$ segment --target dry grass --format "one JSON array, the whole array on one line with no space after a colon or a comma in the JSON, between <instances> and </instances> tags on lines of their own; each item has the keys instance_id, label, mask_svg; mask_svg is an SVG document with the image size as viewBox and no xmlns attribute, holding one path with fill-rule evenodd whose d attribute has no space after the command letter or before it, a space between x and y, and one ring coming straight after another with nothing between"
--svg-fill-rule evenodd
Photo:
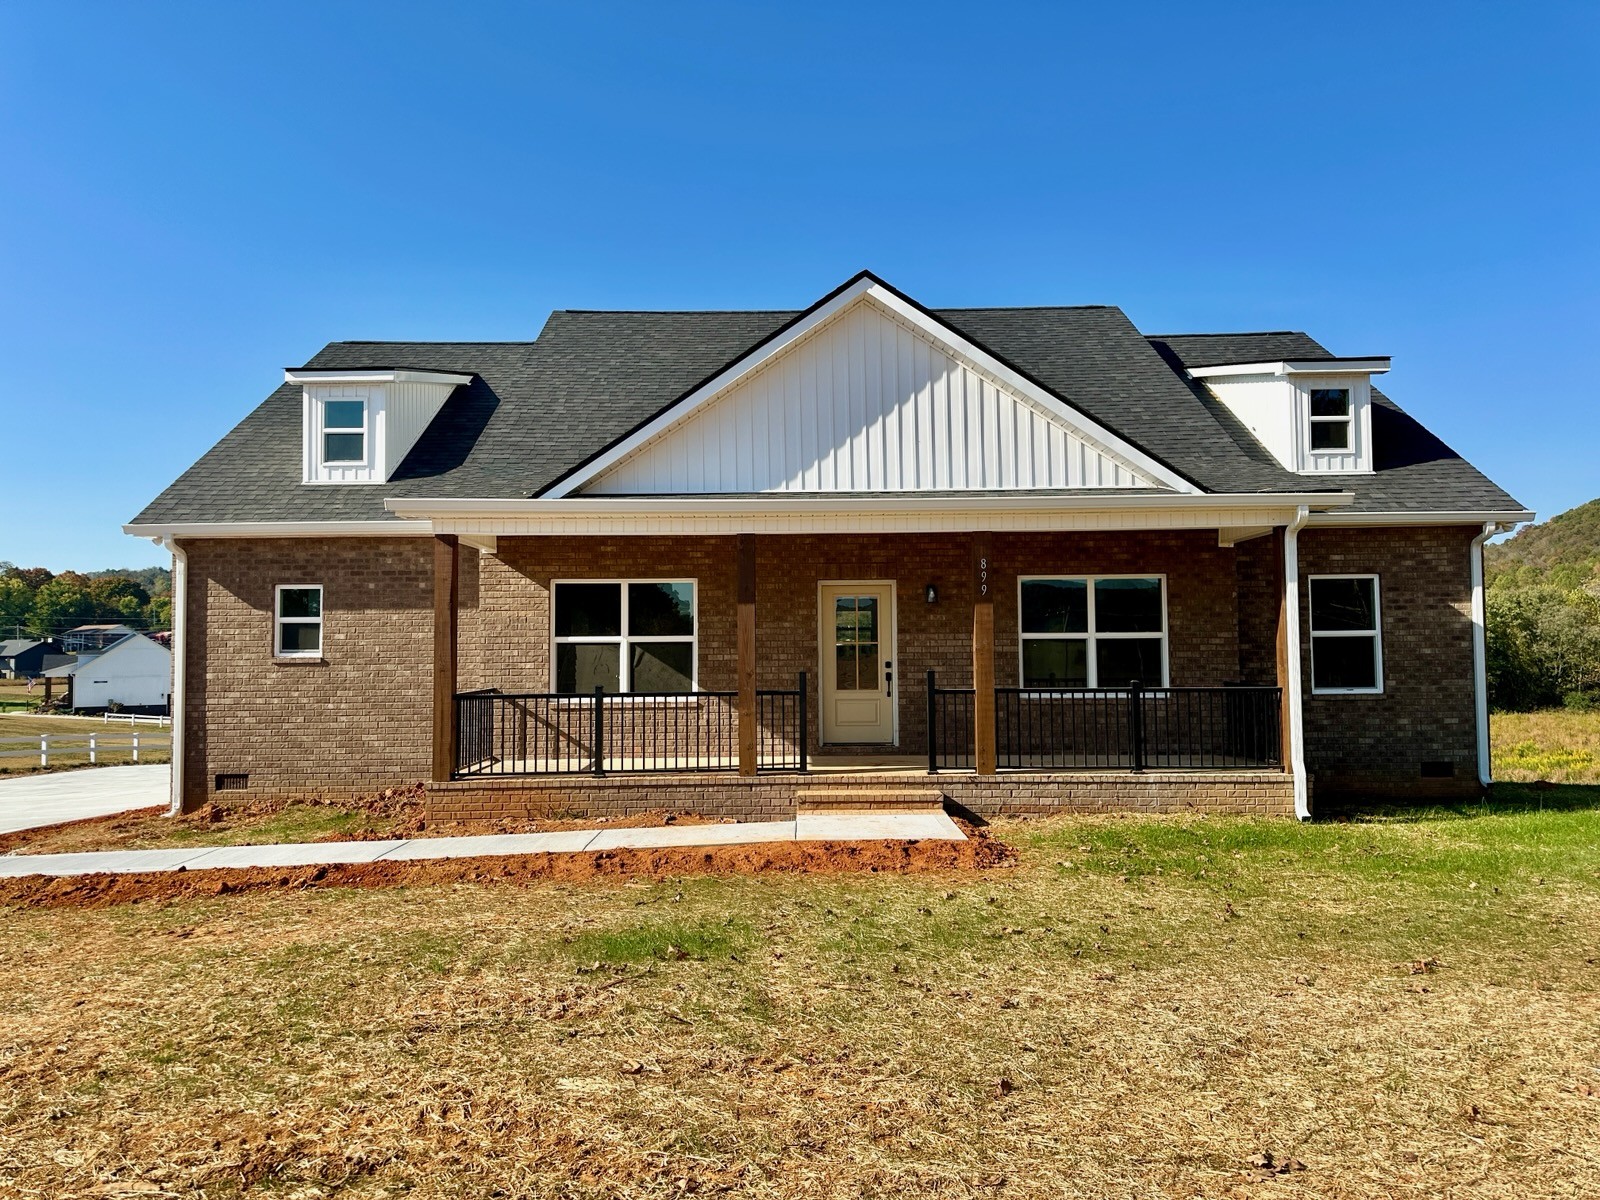
<instances>
[{"instance_id":1,"label":"dry grass","mask_svg":"<svg viewBox=\"0 0 1600 1200\"><path fill-rule=\"evenodd\" d=\"M1529 713L1496 713L1491 720L1492 763L1496 779L1523 782L1542 780L1575 783L1600 783L1600 711L1584 712L1548 710Z\"/></svg>"},{"instance_id":2,"label":"dry grass","mask_svg":"<svg viewBox=\"0 0 1600 1200\"><path fill-rule=\"evenodd\" d=\"M1568 788L1538 794L1549 808L1306 827L1240 819L1058 819L996 826L1022 853L1011 870L938 876L756 877L260 894L96 910L0 910L0 1195L343 1196L1163 1196L1587 1196L1600 1189L1600 791Z\"/></svg>"},{"instance_id":3,"label":"dry grass","mask_svg":"<svg viewBox=\"0 0 1600 1200\"><path fill-rule=\"evenodd\" d=\"M170 761L170 729L149 724L130 725L125 722L106 722L98 717L37 716L14 713L0 713L0 775L31 774L90 766L87 739L89 733L97 736L97 760L100 765L120 765L132 762L131 736L135 733L140 737L140 763L162 763ZM30 748L26 743L3 740L24 737L36 738L41 734L49 734L63 740L51 748L48 768L40 768L37 741Z\"/></svg>"}]
</instances>

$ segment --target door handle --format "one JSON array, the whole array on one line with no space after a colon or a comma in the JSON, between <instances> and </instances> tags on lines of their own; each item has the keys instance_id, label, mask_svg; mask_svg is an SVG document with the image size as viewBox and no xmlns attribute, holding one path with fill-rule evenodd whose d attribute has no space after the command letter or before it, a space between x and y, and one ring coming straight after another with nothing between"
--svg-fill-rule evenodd
<instances>
[{"instance_id":1,"label":"door handle","mask_svg":"<svg viewBox=\"0 0 1600 1200\"><path fill-rule=\"evenodd\" d=\"M893 665L891 661L886 661L884 665L885 671L885 675L886 693L889 698L893 698Z\"/></svg>"}]
</instances>

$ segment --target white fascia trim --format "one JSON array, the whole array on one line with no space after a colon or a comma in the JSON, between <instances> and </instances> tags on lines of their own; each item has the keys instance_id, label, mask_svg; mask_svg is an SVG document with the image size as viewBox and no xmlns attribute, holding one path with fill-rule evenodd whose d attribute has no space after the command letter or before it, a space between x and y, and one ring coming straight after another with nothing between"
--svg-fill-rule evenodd
<instances>
[{"instance_id":1,"label":"white fascia trim","mask_svg":"<svg viewBox=\"0 0 1600 1200\"><path fill-rule=\"evenodd\" d=\"M1339 361L1311 361L1282 360L1185 368L1193 378L1204 378L1252 375L1325 375L1380 374L1390 371L1391 360L1388 356L1364 359L1351 359Z\"/></svg>"},{"instance_id":2,"label":"white fascia trim","mask_svg":"<svg viewBox=\"0 0 1600 1200\"><path fill-rule=\"evenodd\" d=\"M1225 509L1285 509L1291 518L1298 507L1330 508L1351 503L1355 497L1350 492L1182 494L1153 490L1147 494L1096 495L1088 493L1061 496L1011 495L1001 492L979 496L913 493L891 496L773 494L769 497L590 497L507 499L446 498L388 498L384 507L399 517L419 521L453 516L520 517L627 515L768 515L828 513L900 513L980 511L1020 511L1024 512Z\"/></svg>"},{"instance_id":3,"label":"white fascia trim","mask_svg":"<svg viewBox=\"0 0 1600 1200\"><path fill-rule=\"evenodd\" d=\"M864 277L785 330L783 334L734 362L690 394L571 475L551 487L541 499L558 499L568 497L723 393L736 382L764 365L863 297L869 298L931 339L1000 381L1004 386L1129 463L1132 467L1179 493L1198 493L1197 487L1122 438L1106 430L988 354L872 280Z\"/></svg>"},{"instance_id":4,"label":"white fascia trim","mask_svg":"<svg viewBox=\"0 0 1600 1200\"><path fill-rule=\"evenodd\" d=\"M1449 511L1347 512L1330 512L1312 513L1308 524L1317 527L1391 527L1466 525L1474 526L1492 522L1509 527L1534 520L1536 513L1525 510L1495 511Z\"/></svg>"},{"instance_id":5,"label":"white fascia trim","mask_svg":"<svg viewBox=\"0 0 1600 1200\"><path fill-rule=\"evenodd\" d=\"M285 382L304 385L325 384L352 384L421 383L446 384L460 386L471 382L472 375L403 369L387 371L357 370L313 370L285 369Z\"/></svg>"},{"instance_id":6,"label":"white fascia trim","mask_svg":"<svg viewBox=\"0 0 1600 1200\"><path fill-rule=\"evenodd\" d=\"M382 536L412 537L433 535L429 521L413 521L380 519L353 521L244 522L189 522L158 524L129 524L122 527L124 533L134 536L161 540L175 537L200 538Z\"/></svg>"}]
</instances>

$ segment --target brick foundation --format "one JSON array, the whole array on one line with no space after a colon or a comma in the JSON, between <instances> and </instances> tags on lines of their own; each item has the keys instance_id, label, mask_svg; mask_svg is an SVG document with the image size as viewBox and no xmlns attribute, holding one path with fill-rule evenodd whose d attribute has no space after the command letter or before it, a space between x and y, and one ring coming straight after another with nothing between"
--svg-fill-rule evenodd
<instances>
[{"instance_id":1,"label":"brick foundation","mask_svg":"<svg viewBox=\"0 0 1600 1200\"><path fill-rule=\"evenodd\" d=\"M429 785L427 800L429 815L438 820L480 821L563 816L616 816L659 808L693 811L706 816L748 821L781 820L793 817L798 799L809 790L853 790L871 808L873 795L937 789L955 808L981 816L1128 811L1157 813L1187 811L1278 816L1293 816L1292 780L1278 771L1233 772L1089 772L1060 775L1021 773L983 777L962 773L900 773L739 776L719 773L622 778L501 779Z\"/></svg>"}]
</instances>

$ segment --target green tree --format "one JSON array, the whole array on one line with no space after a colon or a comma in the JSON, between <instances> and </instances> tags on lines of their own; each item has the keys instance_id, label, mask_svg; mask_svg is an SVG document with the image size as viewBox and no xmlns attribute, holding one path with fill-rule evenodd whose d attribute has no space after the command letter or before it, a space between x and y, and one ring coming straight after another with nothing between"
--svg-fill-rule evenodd
<instances>
[{"instance_id":1,"label":"green tree","mask_svg":"<svg viewBox=\"0 0 1600 1200\"><path fill-rule=\"evenodd\" d=\"M0 637L10 637L21 627L29 626L34 599L33 592L19 575L0 575Z\"/></svg>"}]
</instances>

